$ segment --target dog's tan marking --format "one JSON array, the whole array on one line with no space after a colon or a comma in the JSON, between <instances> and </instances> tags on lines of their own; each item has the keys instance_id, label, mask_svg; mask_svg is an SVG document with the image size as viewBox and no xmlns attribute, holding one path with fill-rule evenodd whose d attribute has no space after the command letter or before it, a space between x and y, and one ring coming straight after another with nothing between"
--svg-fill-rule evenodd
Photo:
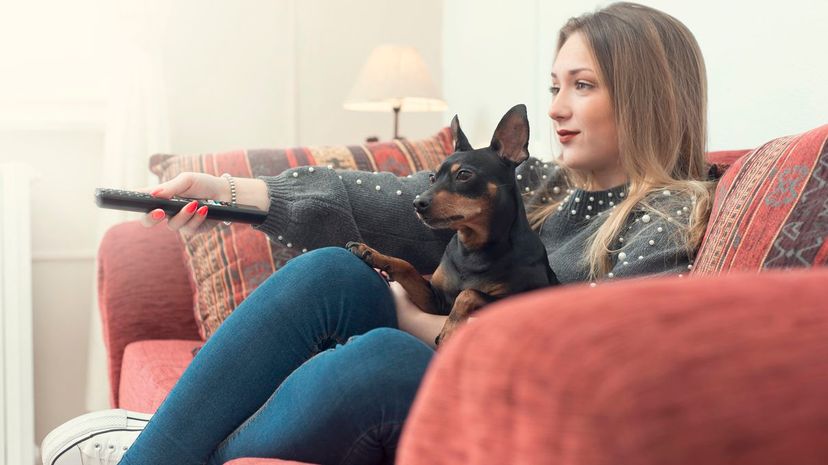
<instances>
[{"instance_id":1,"label":"dog's tan marking","mask_svg":"<svg viewBox=\"0 0 828 465\"><path fill-rule=\"evenodd\" d=\"M438 343L441 345L451 336L462 323L466 321L471 314L486 304L486 301L481 295L479 291L471 289L467 289L460 292L455 300L451 311L437 339Z\"/></svg>"},{"instance_id":2,"label":"dog's tan marking","mask_svg":"<svg viewBox=\"0 0 828 465\"><path fill-rule=\"evenodd\" d=\"M511 289L507 285L507 283L491 283L481 287L479 290L489 295L494 297L498 297L507 296L511 294Z\"/></svg>"},{"instance_id":3,"label":"dog's tan marking","mask_svg":"<svg viewBox=\"0 0 828 465\"><path fill-rule=\"evenodd\" d=\"M385 272L391 279L400 283L413 303L426 313L440 314L440 310L432 292L428 281L407 261L382 254L362 243L350 242L345 247L369 265Z\"/></svg>"},{"instance_id":4,"label":"dog's tan marking","mask_svg":"<svg viewBox=\"0 0 828 465\"><path fill-rule=\"evenodd\" d=\"M439 191L432 197L431 208L431 216L436 219L447 219L454 216L461 216L468 219L480 214L482 210L481 206L483 199L473 199L445 191ZM453 223L451 228L456 229Z\"/></svg>"},{"instance_id":5,"label":"dog's tan marking","mask_svg":"<svg viewBox=\"0 0 828 465\"><path fill-rule=\"evenodd\" d=\"M430 279L432 286L442 289L445 289L446 281L445 273L442 267L438 267L433 274Z\"/></svg>"}]
</instances>

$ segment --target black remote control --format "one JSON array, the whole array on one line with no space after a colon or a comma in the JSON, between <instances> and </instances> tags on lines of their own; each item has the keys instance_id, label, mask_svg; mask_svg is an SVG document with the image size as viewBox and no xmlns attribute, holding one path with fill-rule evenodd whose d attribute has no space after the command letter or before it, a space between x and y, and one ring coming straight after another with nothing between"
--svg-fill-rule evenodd
<instances>
[{"instance_id":1,"label":"black remote control","mask_svg":"<svg viewBox=\"0 0 828 465\"><path fill-rule=\"evenodd\" d=\"M235 208L230 203L211 200L199 199L191 199L174 197L170 199L158 198L142 192L103 188L97 188L95 192L95 199L98 206L103 208L142 212L147 213L155 209L162 209L169 218L180 212L184 206L194 200L198 201L198 208L205 205L208 207L207 219L253 224L261 224L265 219L268 213L252 206L237 204Z\"/></svg>"}]
</instances>

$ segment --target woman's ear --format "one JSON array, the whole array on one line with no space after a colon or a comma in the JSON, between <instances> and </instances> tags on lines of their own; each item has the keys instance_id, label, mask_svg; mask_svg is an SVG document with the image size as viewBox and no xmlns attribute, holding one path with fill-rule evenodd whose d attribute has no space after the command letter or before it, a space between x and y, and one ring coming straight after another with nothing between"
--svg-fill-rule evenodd
<instances>
[{"instance_id":1,"label":"woman's ear","mask_svg":"<svg viewBox=\"0 0 828 465\"><path fill-rule=\"evenodd\" d=\"M454 141L455 141L455 152L466 151L470 151L474 149L470 144L468 140L460 127L459 120L456 114L451 121L451 129Z\"/></svg>"},{"instance_id":2,"label":"woman's ear","mask_svg":"<svg viewBox=\"0 0 828 465\"><path fill-rule=\"evenodd\" d=\"M529 134L529 127L526 106L522 104L519 104L510 109L503 117L495 130L490 146L490 149L496 152L503 159L519 164L526 160L529 156L528 148Z\"/></svg>"}]
</instances>

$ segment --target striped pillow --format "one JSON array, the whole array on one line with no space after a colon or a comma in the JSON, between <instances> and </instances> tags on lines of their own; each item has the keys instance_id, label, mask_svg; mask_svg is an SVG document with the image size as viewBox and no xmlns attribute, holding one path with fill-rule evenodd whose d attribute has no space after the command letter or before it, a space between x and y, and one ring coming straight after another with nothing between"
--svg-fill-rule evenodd
<instances>
[{"instance_id":1,"label":"striped pillow","mask_svg":"<svg viewBox=\"0 0 828 465\"><path fill-rule=\"evenodd\" d=\"M700 249L693 271L696 275L713 275L734 270L747 270L760 271L766 268L807 267L828 264L828 142L828 124L799 135L782 137L771 141L743 156L725 172L719 183L705 238Z\"/></svg>"},{"instance_id":2,"label":"striped pillow","mask_svg":"<svg viewBox=\"0 0 828 465\"><path fill-rule=\"evenodd\" d=\"M325 165L340 169L392 172L400 176L423 170L436 168L453 149L452 137L449 128L445 128L432 137L418 141L398 140L350 146L307 147L283 149L243 150L224 153L187 156L158 154L151 157L150 169L163 183L185 170L219 175L226 172L237 177L251 177L276 175L289 168L310 165ZM194 291L195 315L201 337L206 340L241 302L262 282L300 252L279 243L270 241L264 233L242 224L219 225L215 229L186 239L182 236L186 261L191 271L191 283Z\"/></svg>"}]
</instances>

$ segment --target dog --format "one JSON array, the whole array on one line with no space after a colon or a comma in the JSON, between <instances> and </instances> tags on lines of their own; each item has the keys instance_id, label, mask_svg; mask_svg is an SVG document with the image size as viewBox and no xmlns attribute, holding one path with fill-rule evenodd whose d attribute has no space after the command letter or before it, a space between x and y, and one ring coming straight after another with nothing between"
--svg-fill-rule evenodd
<instances>
[{"instance_id":1,"label":"dog","mask_svg":"<svg viewBox=\"0 0 828 465\"><path fill-rule=\"evenodd\" d=\"M449 316L435 342L438 346L446 341L461 324L484 305L514 294L558 284L558 280L548 263L547 252L539 237L529 226L515 173L517 166L528 158L529 125L525 105L516 105L505 114L495 130L489 147L474 150L459 125L458 116L452 118L451 127L455 142L455 150L430 177L431 187L414 199L415 211L421 221L432 229L451 229L456 231L446 248L439 265L429 281L420 275L412 265L405 260L384 255L362 243L350 242L345 247L373 268L381 270L389 279L398 281L415 305L427 313Z\"/></svg>"}]
</instances>

